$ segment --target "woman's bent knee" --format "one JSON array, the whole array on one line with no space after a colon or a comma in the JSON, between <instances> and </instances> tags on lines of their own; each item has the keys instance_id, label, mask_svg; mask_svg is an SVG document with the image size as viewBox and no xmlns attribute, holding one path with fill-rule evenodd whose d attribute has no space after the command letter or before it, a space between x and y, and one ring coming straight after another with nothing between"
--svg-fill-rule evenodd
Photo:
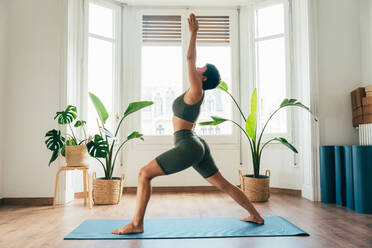
<instances>
[{"instance_id":1,"label":"woman's bent knee","mask_svg":"<svg viewBox=\"0 0 372 248\"><path fill-rule=\"evenodd\" d=\"M142 167L139 171L138 177L140 178L138 179L142 179L151 180L152 178L146 167Z\"/></svg>"},{"instance_id":2,"label":"woman's bent knee","mask_svg":"<svg viewBox=\"0 0 372 248\"><path fill-rule=\"evenodd\" d=\"M151 160L147 165L142 167L139 171L138 177L141 179L150 180L157 176L163 175L165 174L162 169L158 166L156 161L155 160Z\"/></svg>"}]
</instances>

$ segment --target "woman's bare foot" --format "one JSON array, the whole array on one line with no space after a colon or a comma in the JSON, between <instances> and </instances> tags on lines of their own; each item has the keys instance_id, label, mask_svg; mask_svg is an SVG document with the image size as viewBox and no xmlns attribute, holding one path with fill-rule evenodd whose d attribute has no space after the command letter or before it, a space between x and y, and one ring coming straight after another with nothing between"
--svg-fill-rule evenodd
<instances>
[{"instance_id":1,"label":"woman's bare foot","mask_svg":"<svg viewBox=\"0 0 372 248\"><path fill-rule=\"evenodd\" d=\"M242 221L250 222L262 225L263 223L264 225L264 219L262 217L258 216L254 216L250 215L249 217L240 219Z\"/></svg>"},{"instance_id":2,"label":"woman's bare foot","mask_svg":"<svg viewBox=\"0 0 372 248\"><path fill-rule=\"evenodd\" d=\"M134 223L132 222L120 228L116 229L111 232L114 234L123 234L138 233L142 233L144 231L143 224L138 225L134 225Z\"/></svg>"}]
</instances>

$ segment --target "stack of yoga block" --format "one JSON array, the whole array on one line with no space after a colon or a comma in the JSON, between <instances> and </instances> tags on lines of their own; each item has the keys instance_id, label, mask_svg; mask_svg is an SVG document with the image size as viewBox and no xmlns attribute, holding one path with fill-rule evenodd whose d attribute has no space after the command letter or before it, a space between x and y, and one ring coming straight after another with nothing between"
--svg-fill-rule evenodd
<instances>
[{"instance_id":1,"label":"stack of yoga block","mask_svg":"<svg viewBox=\"0 0 372 248\"><path fill-rule=\"evenodd\" d=\"M368 214L372 214L372 145L367 146L320 146L320 165L321 187L321 201L324 203L335 203L341 206L346 206L348 209L353 210L358 213Z\"/></svg>"},{"instance_id":2,"label":"stack of yoga block","mask_svg":"<svg viewBox=\"0 0 372 248\"><path fill-rule=\"evenodd\" d=\"M359 133L359 145L372 145L372 85L364 87L358 88L351 92L352 111L353 121L353 126L358 127Z\"/></svg>"},{"instance_id":3,"label":"stack of yoga block","mask_svg":"<svg viewBox=\"0 0 372 248\"><path fill-rule=\"evenodd\" d=\"M364 87L360 87L351 92L352 111L353 121L353 126L356 127L362 124L372 123L372 85Z\"/></svg>"}]
</instances>

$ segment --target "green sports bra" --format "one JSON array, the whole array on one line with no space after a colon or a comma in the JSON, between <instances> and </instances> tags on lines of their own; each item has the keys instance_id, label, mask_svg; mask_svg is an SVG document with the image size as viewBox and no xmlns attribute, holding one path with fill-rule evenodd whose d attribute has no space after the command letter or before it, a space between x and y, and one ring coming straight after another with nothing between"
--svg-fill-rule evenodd
<instances>
[{"instance_id":1,"label":"green sports bra","mask_svg":"<svg viewBox=\"0 0 372 248\"><path fill-rule=\"evenodd\" d=\"M174 115L180 118L191 122L194 123L197 119L200 113L200 107L203 101L204 97L204 91L203 89L203 94L201 99L196 103L191 105L184 102L183 98L187 90L185 92L176 98L173 102L172 107Z\"/></svg>"}]
</instances>

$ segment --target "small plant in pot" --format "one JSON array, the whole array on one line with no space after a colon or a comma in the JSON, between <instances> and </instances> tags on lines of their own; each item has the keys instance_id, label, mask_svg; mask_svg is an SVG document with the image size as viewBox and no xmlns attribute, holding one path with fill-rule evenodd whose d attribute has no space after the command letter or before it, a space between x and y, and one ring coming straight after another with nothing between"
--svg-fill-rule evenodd
<instances>
[{"instance_id":1,"label":"small plant in pot","mask_svg":"<svg viewBox=\"0 0 372 248\"><path fill-rule=\"evenodd\" d=\"M66 133L63 136L60 130L53 129L47 132L45 136L46 138L45 143L48 149L52 151L52 155L50 160L49 165L59 157L59 153L66 158L66 162L67 166L78 166L89 167L89 156L86 145L87 143L86 131L85 129L86 121L77 119L77 111L76 106L68 105L65 110L60 111L56 113L54 119L57 119L58 124L63 125L68 125L71 131L71 135ZM79 140L76 136L73 128L72 123L75 128L76 129L81 127L84 133L85 139ZM73 124L74 120L76 122Z\"/></svg>"},{"instance_id":2,"label":"small plant in pot","mask_svg":"<svg viewBox=\"0 0 372 248\"><path fill-rule=\"evenodd\" d=\"M100 120L100 124L98 121L99 134L94 135L94 138L87 143L88 153L101 164L104 171L105 176L101 178L96 178L94 173L93 186L93 200L95 204L118 204L120 200L122 185L124 178L124 174L120 177L113 177L113 174L117 157L126 142L133 139L139 139L144 140L143 135L137 131L134 131L127 136L125 140L121 142L117 136L123 121L127 116L133 113L153 104L153 101L141 101L131 102L126 109L119 122L114 133L110 132L105 126L107 120L109 115L102 101L95 95L89 92L90 98L96 110ZM115 144L117 141L118 149L115 149ZM100 161L104 159L104 162Z\"/></svg>"},{"instance_id":3,"label":"small plant in pot","mask_svg":"<svg viewBox=\"0 0 372 248\"><path fill-rule=\"evenodd\" d=\"M285 98L277 109L270 115L257 139L257 91L255 87L251 97L250 112L249 116L246 118L240 107L232 95L229 93L227 84L222 80L217 88L225 92L231 97L238 109L244 121L244 128L233 120L223 118L211 115L212 121L200 122L199 125L218 125L224 122L229 121L233 123L239 127L248 139L250 146L254 174L250 175L243 175L239 168L239 172L241 181L241 188L250 200L254 202L262 202L267 201L269 197L270 171L266 170L266 175L260 175L260 167L262 151L271 141L277 141L284 145L294 152L298 153L297 149L284 138L282 137L276 137L269 140L262 144L261 141L263 134L267 125L274 115L281 109L287 107L299 107L308 111L313 115L310 109L297 100ZM314 120L317 121L317 119L314 115Z\"/></svg>"}]
</instances>

